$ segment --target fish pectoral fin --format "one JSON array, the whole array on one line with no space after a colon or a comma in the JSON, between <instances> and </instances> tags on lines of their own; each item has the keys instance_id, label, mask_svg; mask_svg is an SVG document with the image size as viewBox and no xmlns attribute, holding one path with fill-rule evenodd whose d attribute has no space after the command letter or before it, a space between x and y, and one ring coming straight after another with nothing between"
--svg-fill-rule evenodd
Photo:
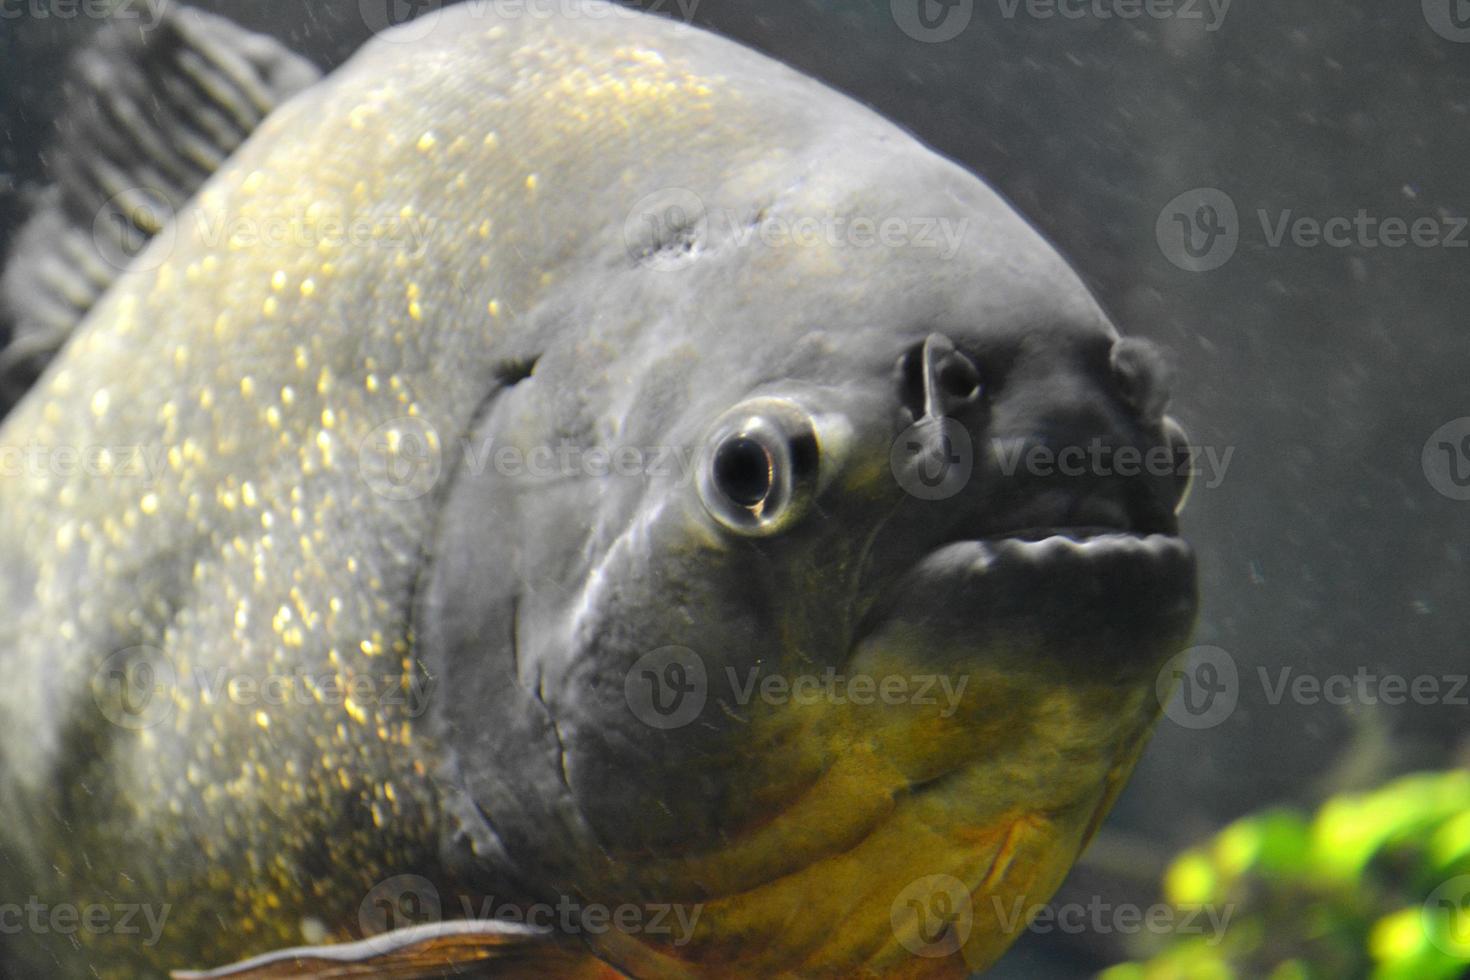
<instances>
[{"instance_id":1,"label":"fish pectoral fin","mask_svg":"<svg viewBox=\"0 0 1470 980\"><path fill-rule=\"evenodd\" d=\"M322 77L318 68L274 39L244 30L224 18L168 3L160 9L156 23L141 28L134 18L108 22L75 58L55 142L46 155L52 185L35 194L31 217L16 237L0 282L0 318L8 322L11 343L0 352L0 417L16 402L120 273L279 104Z\"/></svg>"},{"instance_id":2,"label":"fish pectoral fin","mask_svg":"<svg viewBox=\"0 0 1470 980\"><path fill-rule=\"evenodd\" d=\"M293 948L265 954L230 966L206 971L171 971L172 980L260 980L267 978L339 978L374 977L389 980L425 980L444 977L475 977L513 980L546 977L591 980L611 980L625 976L596 958L585 946L552 931L520 924L488 920L456 920L404 928L352 943Z\"/></svg>"}]
</instances>

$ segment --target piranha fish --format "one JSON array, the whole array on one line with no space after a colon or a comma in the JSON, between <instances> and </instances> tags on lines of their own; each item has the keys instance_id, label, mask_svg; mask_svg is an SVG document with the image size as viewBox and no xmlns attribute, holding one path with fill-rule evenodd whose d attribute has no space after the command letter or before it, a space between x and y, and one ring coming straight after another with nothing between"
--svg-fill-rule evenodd
<instances>
[{"instance_id":1,"label":"piranha fish","mask_svg":"<svg viewBox=\"0 0 1470 980\"><path fill-rule=\"evenodd\" d=\"M0 429L0 787L0 973L18 976L960 977L994 963L1061 881L1125 784L1160 710L1155 678L1193 628L1195 563L1175 517L1188 483L1159 353L1119 333L1060 255L982 181L854 101L739 45L674 21L583 0L553 16L465 3L394 28L326 79L275 43L181 9L98 40L55 166L59 182L17 250L7 292L18 339L4 362L11 378L40 374Z\"/></svg>"}]
</instances>

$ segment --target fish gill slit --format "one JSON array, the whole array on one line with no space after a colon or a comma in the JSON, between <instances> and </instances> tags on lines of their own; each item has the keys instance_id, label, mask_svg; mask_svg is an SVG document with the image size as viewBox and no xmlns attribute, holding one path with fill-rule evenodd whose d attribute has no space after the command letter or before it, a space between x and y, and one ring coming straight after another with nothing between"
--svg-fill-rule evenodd
<instances>
[{"instance_id":1,"label":"fish gill slit","mask_svg":"<svg viewBox=\"0 0 1470 980\"><path fill-rule=\"evenodd\" d=\"M546 700L544 692L544 671L538 666L535 682L528 688L550 724L552 734L556 741L558 754L558 775L564 787L570 795L572 791L569 777L568 758L565 741L558 720ZM518 679L521 675L520 650L520 611L521 601L519 596L514 596L511 601L510 639L512 648L513 668Z\"/></svg>"}]
</instances>

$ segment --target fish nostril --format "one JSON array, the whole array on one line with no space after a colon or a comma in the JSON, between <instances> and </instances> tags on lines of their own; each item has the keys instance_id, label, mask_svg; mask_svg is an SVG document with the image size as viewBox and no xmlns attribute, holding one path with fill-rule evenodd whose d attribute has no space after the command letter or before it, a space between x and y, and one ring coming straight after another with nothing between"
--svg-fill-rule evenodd
<instances>
[{"instance_id":1,"label":"fish nostril","mask_svg":"<svg viewBox=\"0 0 1470 980\"><path fill-rule=\"evenodd\" d=\"M948 337L935 333L900 357L899 370L902 403L914 421L926 417L941 418L978 399L983 389L983 380L979 369L972 359L957 349Z\"/></svg>"},{"instance_id":2,"label":"fish nostril","mask_svg":"<svg viewBox=\"0 0 1470 980\"><path fill-rule=\"evenodd\" d=\"M958 402L966 402L980 392L981 382L979 370L970 359L956 350L946 360L940 369L938 375L939 386L948 396Z\"/></svg>"}]
</instances>

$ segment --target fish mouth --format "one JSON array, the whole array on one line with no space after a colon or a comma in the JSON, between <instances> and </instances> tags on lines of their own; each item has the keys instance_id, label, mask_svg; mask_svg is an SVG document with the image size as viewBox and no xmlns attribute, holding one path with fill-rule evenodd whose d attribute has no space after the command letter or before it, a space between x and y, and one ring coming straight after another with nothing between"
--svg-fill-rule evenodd
<instances>
[{"instance_id":1,"label":"fish mouth","mask_svg":"<svg viewBox=\"0 0 1470 980\"><path fill-rule=\"evenodd\" d=\"M1192 547L1179 535L1176 515L1147 501L1131 507L1125 497L1080 498L1050 491L1008 507L985 507L956 518L914 562L877 589L855 635L854 654L877 646L884 649L883 661L964 674L981 662L1002 662L1021 673L1046 675L1058 683L1131 683L1153 674L1187 640L1198 611L1196 558Z\"/></svg>"}]
</instances>

